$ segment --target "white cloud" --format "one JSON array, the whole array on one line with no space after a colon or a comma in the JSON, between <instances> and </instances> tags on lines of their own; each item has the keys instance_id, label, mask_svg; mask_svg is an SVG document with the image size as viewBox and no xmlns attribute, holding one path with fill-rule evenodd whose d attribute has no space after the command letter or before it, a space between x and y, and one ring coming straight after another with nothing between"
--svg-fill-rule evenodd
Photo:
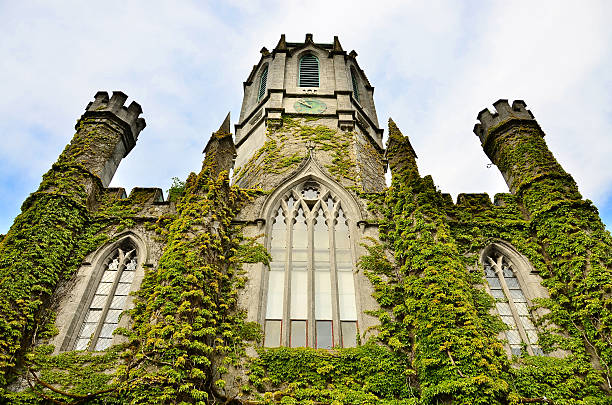
<instances>
[{"instance_id":1,"label":"white cloud","mask_svg":"<svg viewBox=\"0 0 612 405\"><path fill-rule=\"evenodd\" d=\"M306 32L314 33L315 41L330 42L337 34L346 50L357 49L359 62L376 89L375 96L381 126L391 115L416 148L422 173L431 173L443 190L452 192L505 191L505 186L496 168L486 169L487 159L471 131L478 111L499 98L524 98L546 132L548 144L564 167L575 176L585 195L602 204L612 189L612 172L605 169L612 144L606 136L612 128L611 102L612 28L607 22L612 10L608 2L427 2L416 1L352 2L345 1L273 2L235 0L215 5L196 2L169 3L164 1L81 3L3 3L0 7L0 21L4 32L0 39L0 69L3 73L0 124L3 141L0 168L12 167L3 177L20 172L31 181L31 190L71 137L75 121L96 91L120 89L142 105L148 125L131 155L122 162L113 185L169 187L171 176L185 177L189 171L199 169L202 149L210 133L216 129L228 110L237 118L241 101L242 82L258 59L261 46L272 48L284 32L289 41L302 41ZM14 210L4 215L13 216L21 201L14 200ZM11 190L0 190L6 196Z\"/></svg>"}]
</instances>

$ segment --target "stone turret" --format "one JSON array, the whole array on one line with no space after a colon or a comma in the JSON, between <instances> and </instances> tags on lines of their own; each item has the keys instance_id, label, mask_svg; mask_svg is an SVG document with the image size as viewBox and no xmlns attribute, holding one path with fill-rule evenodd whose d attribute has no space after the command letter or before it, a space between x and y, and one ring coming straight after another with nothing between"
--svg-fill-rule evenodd
<instances>
[{"instance_id":1,"label":"stone turret","mask_svg":"<svg viewBox=\"0 0 612 405\"><path fill-rule=\"evenodd\" d=\"M525 102L521 100L515 100L510 107L508 100L501 99L493 103L496 112L492 113L487 109L482 110L478 115L479 122L474 126L474 132L479 138L486 154L501 172L511 192L515 194L525 192L527 188L550 177L566 177L570 181L566 183L566 192L577 193L577 188L573 180L563 169L549 150L544 140L544 133L535 119L531 111L527 110Z\"/></svg>"},{"instance_id":2,"label":"stone turret","mask_svg":"<svg viewBox=\"0 0 612 405\"><path fill-rule=\"evenodd\" d=\"M88 104L85 112L78 121L76 125L77 132L66 152L73 153L81 146L88 145L76 159L91 173L99 177L104 187L108 186L114 175L122 159L128 155L135 145L140 132L146 125L144 118L138 118L143 111L138 103L133 102L127 107L123 106L128 96L121 92L115 91L110 99L107 92L97 92L93 101Z\"/></svg>"}]
</instances>

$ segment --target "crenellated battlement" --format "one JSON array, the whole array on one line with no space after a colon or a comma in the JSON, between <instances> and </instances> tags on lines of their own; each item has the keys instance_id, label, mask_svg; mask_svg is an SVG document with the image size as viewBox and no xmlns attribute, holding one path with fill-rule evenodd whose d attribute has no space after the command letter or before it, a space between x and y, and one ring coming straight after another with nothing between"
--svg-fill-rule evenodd
<instances>
[{"instance_id":1,"label":"crenellated battlement","mask_svg":"<svg viewBox=\"0 0 612 405\"><path fill-rule=\"evenodd\" d=\"M142 108L138 103L134 101L127 107L124 105L128 97L127 95L120 91L113 91L112 95L109 100L108 92L102 91L98 91L94 97L94 101L88 104L82 118L87 117L112 114L125 123L129 128L131 132L130 136L124 138L127 142L126 146L129 151L134 146L139 134L146 126L146 122L144 118L138 118L142 112Z\"/></svg>"},{"instance_id":2,"label":"crenellated battlement","mask_svg":"<svg viewBox=\"0 0 612 405\"><path fill-rule=\"evenodd\" d=\"M486 108L479 112L477 118L480 122L475 125L473 131L479 138L482 145L485 145L491 134L505 127L505 124L517 120L530 123L539 127L533 115L530 110L526 109L526 103L522 100L515 100L510 107L507 99L501 99L492 104L496 108L493 114Z\"/></svg>"}]
</instances>

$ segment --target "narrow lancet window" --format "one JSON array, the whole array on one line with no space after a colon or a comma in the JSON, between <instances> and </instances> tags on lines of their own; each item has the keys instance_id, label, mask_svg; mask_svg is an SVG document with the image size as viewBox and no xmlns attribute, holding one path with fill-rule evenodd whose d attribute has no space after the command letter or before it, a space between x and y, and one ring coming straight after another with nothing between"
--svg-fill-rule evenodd
<instances>
[{"instance_id":1,"label":"narrow lancet window","mask_svg":"<svg viewBox=\"0 0 612 405\"><path fill-rule=\"evenodd\" d=\"M524 347L529 355L541 355L542 351L538 344L537 330L532 322L529 307L523 290L512 266L506 257L500 254L495 257L488 256L485 265L485 276L492 295L496 302L496 308L502 320L508 327L505 333L512 355L521 356Z\"/></svg>"},{"instance_id":2,"label":"narrow lancet window","mask_svg":"<svg viewBox=\"0 0 612 405\"><path fill-rule=\"evenodd\" d=\"M353 90L353 95L356 101L360 101L359 92L358 82L355 70L352 66L350 70Z\"/></svg>"},{"instance_id":3,"label":"narrow lancet window","mask_svg":"<svg viewBox=\"0 0 612 405\"><path fill-rule=\"evenodd\" d=\"M257 100L259 101L260 100L264 97L267 86L268 65L266 64L263 68L261 73Z\"/></svg>"},{"instance_id":4,"label":"narrow lancet window","mask_svg":"<svg viewBox=\"0 0 612 405\"><path fill-rule=\"evenodd\" d=\"M307 54L300 59L299 64L299 87L319 87L319 60L315 56L311 54Z\"/></svg>"},{"instance_id":5,"label":"narrow lancet window","mask_svg":"<svg viewBox=\"0 0 612 405\"><path fill-rule=\"evenodd\" d=\"M106 262L103 273L78 334L74 350L92 350L99 351L110 347L113 339L113 331L117 328L120 316L127 306L127 300L133 281L138 262L135 248L128 247L125 249L119 248Z\"/></svg>"},{"instance_id":6,"label":"narrow lancet window","mask_svg":"<svg viewBox=\"0 0 612 405\"><path fill-rule=\"evenodd\" d=\"M276 213L272 227L271 238L271 247L270 251L272 259L268 279L268 286L267 305L265 325L265 338L264 345L268 347L275 347L280 346L281 342L282 322L283 316L285 267L287 250L286 237L287 233L283 209L279 208Z\"/></svg>"}]
</instances>

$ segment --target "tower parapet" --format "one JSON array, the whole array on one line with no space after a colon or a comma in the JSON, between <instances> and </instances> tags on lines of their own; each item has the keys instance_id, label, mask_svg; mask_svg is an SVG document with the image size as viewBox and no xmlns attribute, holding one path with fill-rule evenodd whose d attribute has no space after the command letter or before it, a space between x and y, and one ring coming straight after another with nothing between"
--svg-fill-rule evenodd
<instances>
[{"instance_id":1,"label":"tower parapet","mask_svg":"<svg viewBox=\"0 0 612 405\"><path fill-rule=\"evenodd\" d=\"M531 111L527 110L525 102L521 100L515 100L510 107L508 100L502 99L494 102L495 113L491 113L488 109L482 110L478 115L479 122L474 126L474 132L479 138L486 154L499 169L512 193L517 194L545 178L554 177L563 177L568 179L566 192L577 193L577 188L571 176L567 174L551 153L544 140L544 133L535 119ZM542 204L542 200L533 203Z\"/></svg>"},{"instance_id":2,"label":"tower parapet","mask_svg":"<svg viewBox=\"0 0 612 405\"><path fill-rule=\"evenodd\" d=\"M127 108L124 105L128 95L116 90L109 99L108 92L98 91L94 97L94 101L88 104L85 112L80 118L75 126L77 133L71 144L64 153L68 152L73 157L89 171L100 178L104 187L108 186L122 159L128 155L135 145L139 134L146 125L145 119L138 116L142 113L141 105L133 101ZM86 144L88 148L79 148Z\"/></svg>"}]
</instances>

